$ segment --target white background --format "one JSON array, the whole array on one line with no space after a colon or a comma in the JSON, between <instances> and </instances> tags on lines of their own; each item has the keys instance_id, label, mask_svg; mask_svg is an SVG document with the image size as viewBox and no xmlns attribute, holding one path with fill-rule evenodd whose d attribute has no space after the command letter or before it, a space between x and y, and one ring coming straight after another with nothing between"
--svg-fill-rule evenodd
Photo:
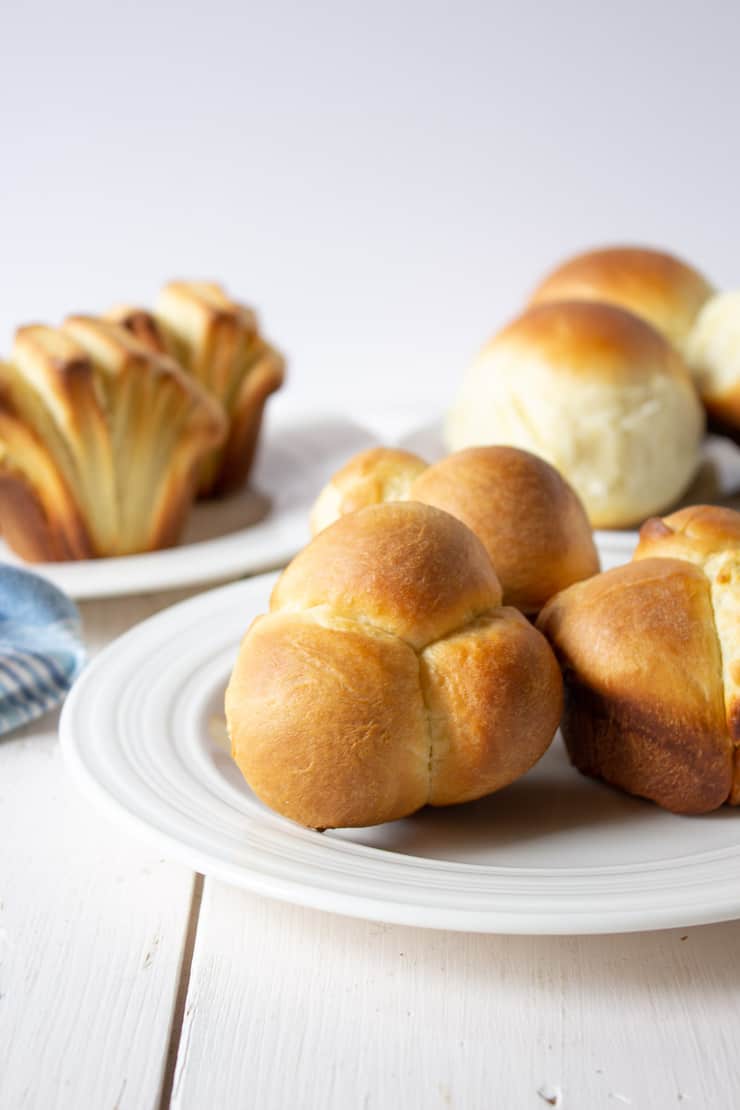
<instances>
[{"instance_id":1,"label":"white background","mask_svg":"<svg viewBox=\"0 0 740 1110\"><path fill-rule=\"evenodd\" d=\"M8 349L15 324L152 296L172 276L213 276L260 308L267 330L291 355L291 379L279 406L364 410L367 405L445 406L474 350L520 303L541 272L573 249L604 241L643 240L682 251L720 284L740 284L740 6L736 3L619 2L365 3L81 2L0 0L0 351ZM0 965L0 1106L135 1109L171 1101L176 1110L253 1106L273 1110L300 1104L315 1110L545 1109L551 1092L561 1110L721 1108L737 1105L740 1002L739 924L604 939L477 937L365 923L280 905L206 879L201 898L193 875L104 821L83 803L62 770L53 717L0 743L0 851L3 874ZM94 648L174 599L172 594L85 605L87 640Z\"/></svg>"},{"instance_id":2,"label":"white background","mask_svg":"<svg viewBox=\"0 0 740 1110\"><path fill-rule=\"evenodd\" d=\"M392 2L231 3L226 0L105 4L4 1L2 12L0 83L0 350L7 351L15 324L105 307L118 300L149 302L162 281L173 276L213 276L259 308L266 330L290 355L291 383L280 404L360 410L364 404L446 405L471 354L519 305L541 272L575 248L622 239L649 242L683 252L719 284L740 284L740 130L740 6L733 2L493 3Z\"/></svg>"}]
</instances>

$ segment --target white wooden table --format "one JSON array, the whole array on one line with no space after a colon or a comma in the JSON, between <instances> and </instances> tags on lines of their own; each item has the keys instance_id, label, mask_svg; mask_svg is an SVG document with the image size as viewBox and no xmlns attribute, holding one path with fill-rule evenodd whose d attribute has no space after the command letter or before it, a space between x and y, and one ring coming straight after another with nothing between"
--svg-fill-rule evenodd
<instances>
[{"instance_id":1,"label":"white wooden table","mask_svg":"<svg viewBox=\"0 0 740 1110\"><path fill-rule=\"evenodd\" d=\"M366 923L272 902L195 875L102 820L66 779L52 717L0 741L0 1109L143 1110L148 1107L373 1110L450 1107L478 1110L634 1108L728 1108L740 1105L740 923L640 935L553 939L464 935ZM139 620L188 595L180 593L83 605L87 641L94 651Z\"/></svg>"}]
</instances>

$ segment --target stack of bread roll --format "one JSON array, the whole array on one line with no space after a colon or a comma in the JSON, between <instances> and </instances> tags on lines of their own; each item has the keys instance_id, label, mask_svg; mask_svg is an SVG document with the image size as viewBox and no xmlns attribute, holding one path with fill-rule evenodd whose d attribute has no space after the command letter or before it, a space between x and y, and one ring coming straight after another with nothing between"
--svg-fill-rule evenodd
<instances>
[{"instance_id":1,"label":"stack of bread roll","mask_svg":"<svg viewBox=\"0 0 740 1110\"><path fill-rule=\"evenodd\" d=\"M266 398L282 383L283 358L259 336L253 312L229 299L216 285L178 282L164 287L156 314L117 311L105 317L71 316L59 328L36 325L19 328L9 363L0 363L0 530L11 547L27 561L51 561L127 555L176 544L195 496L229 492L245 482L254 456Z\"/></svg>"}]
</instances>

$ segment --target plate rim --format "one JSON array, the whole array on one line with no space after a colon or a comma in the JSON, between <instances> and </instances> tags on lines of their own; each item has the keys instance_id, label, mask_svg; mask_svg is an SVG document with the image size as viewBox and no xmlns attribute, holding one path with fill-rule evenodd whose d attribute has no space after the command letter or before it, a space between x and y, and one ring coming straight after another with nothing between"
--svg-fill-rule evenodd
<instances>
[{"instance_id":1,"label":"plate rim","mask_svg":"<svg viewBox=\"0 0 740 1110\"><path fill-rule=\"evenodd\" d=\"M152 628L158 629L160 647L170 625L193 626L198 615L210 611L217 602L233 595L266 594L276 575L264 574L207 591L172 606L133 626L99 652L77 680L62 710L59 727L60 744L68 774L96 809L178 862L205 875L264 896L315 909L364 919L420 927L478 933L541 935L576 935L617 933L709 924L740 917L740 884L723 883L720 895L703 901L695 900L677 916L676 905L609 909L605 917L597 898L595 906L577 912L555 907L552 912L431 906L336 890L262 871L219 857L165 831L128 807L123 799L110 792L86 763L75 739L78 706L84 703L88 687L119 653L141 638L147 639ZM375 857L376 853L398 862L397 853L370 845L356 845ZM452 866L467 869L474 865L438 860ZM430 859L403 855L406 860ZM740 844L729 853L740 855Z\"/></svg>"}]
</instances>

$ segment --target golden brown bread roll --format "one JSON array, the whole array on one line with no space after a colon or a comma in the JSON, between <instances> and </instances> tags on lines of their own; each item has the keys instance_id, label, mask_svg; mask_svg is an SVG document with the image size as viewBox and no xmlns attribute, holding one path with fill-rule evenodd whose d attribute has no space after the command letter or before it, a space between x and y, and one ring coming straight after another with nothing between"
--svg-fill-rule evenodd
<instances>
[{"instance_id":1,"label":"golden brown bread roll","mask_svg":"<svg viewBox=\"0 0 740 1110\"><path fill-rule=\"evenodd\" d=\"M168 284L161 290L153 313L128 306L117 306L108 315L127 328L152 350L172 356L190 373L194 375L225 408L230 424L225 444L204 461L200 477L200 493L205 496L226 494L240 487L247 478L254 459L266 400L284 381L284 358L259 335L255 312L232 299L215 283L175 281Z\"/></svg>"},{"instance_id":2,"label":"golden brown bread roll","mask_svg":"<svg viewBox=\"0 0 740 1110\"><path fill-rule=\"evenodd\" d=\"M486 444L504 444L529 450L549 461L576 490L594 527L622 527L637 523L674 503L687 487L699 464L704 415L688 372L678 352L651 327L631 313L610 305L574 301L546 303L530 308L492 339L468 372L447 423L446 438L451 450Z\"/></svg>"},{"instance_id":3,"label":"golden brown bread roll","mask_svg":"<svg viewBox=\"0 0 740 1110\"><path fill-rule=\"evenodd\" d=\"M717 520L698 523L693 551L691 509L668 519L661 535L655 521L647 524L639 560L571 587L549 601L537 623L552 644L565 672L566 703L562 729L572 760L578 768L679 813L702 813L729 801L740 802L740 767L736 758L740 739L740 548L725 532L726 547L717 544Z\"/></svg>"},{"instance_id":4,"label":"golden brown bread roll","mask_svg":"<svg viewBox=\"0 0 740 1110\"><path fill-rule=\"evenodd\" d=\"M674 255L648 248L615 246L584 252L567 260L551 272L539 285L530 299L530 304L568 300L597 301L621 306L644 319L664 335L685 357L690 333L701 308L713 293L713 288L698 271Z\"/></svg>"},{"instance_id":5,"label":"golden brown bread roll","mask_svg":"<svg viewBox=\"0 0 740 1110\"><path fill-rule=\"evenodd\" d=\"M735 769L731 802L740 804L740 512L715 506L697 505L679 511L661 520L651 519L642 526L639 545L633 557L635 561L653 557L680 558L701 567L709 584L714 623L721 650L724 699L728 730L735 744Z\"/></svg>"},{"instance_id":6,"label":"golden brown bread roll","mask_svg":"<svg viewBox=\"0 0 740 1110\"><path fill-rule=\"evenodd\" d=\"M218 404L171 360L151 353L125 330L108 321L87 317L70 317L60 329L34 325L18 330L11 363L2 367L0 414L0 512L3 534L20 556L33 561L114 556L155 549L175 543L195 491L195 472L204 455L224 439L225 419Z\"/></svg>"},{"instance_id":7,"label":"golden brown bread roll","mask_svg":"<svg viewBox=\"0 0 740 1110\"><path fill-rule=\"evenodd\" d=\"M553 467L532 453L509 447L487 447L462 450L430 466L417 456L396 449L376 448L360 453L335 474L318 498L310 517L314 534L340 517L364 505L397 500L414 500L443 509L467 525L481 540L495 568L503 591L503 602L530 614L536 613L550 596L571 584L599 572L599 560L586 514L575 492Z\"/></svg>"},{"instance_id":8,"label":"golden brown bread roll","mask_svg":"<svg viewBox=\"0 0 740 1110\"><path fill-rule=\"evenodd\" d=\"M561 675L546 641L516 610L500 607L501 588L481 542L461 523L440 510L413 502L372 506L346 516L321 533L286 569L273 591L269 615L257 618L244 638L226 693L226 713L234 758L255 794L278 812L310 827L365 826L403 817L427 804L444 805L470 800L499 789L523 774L546 750L558 725L562 701Z\"/></svg>"}]
</instances>

